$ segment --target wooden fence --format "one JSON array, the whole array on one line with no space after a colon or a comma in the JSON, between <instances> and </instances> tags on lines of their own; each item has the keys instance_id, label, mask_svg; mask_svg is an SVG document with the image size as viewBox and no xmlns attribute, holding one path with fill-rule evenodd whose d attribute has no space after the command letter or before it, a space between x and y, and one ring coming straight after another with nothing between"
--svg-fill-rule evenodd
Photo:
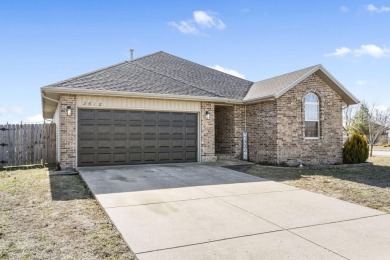
<instances>
[{"instance_id":1,"label":"wooden fence","mask_svg":"<svg viewBox=\"0 0 390 260\"><path fill-rule=\"evenodd\" d=\"M9 166L30 165L39 164L56 163L56 129L55 124L8 124L6 125L0 125L0 167L5 166Z\"/></svg>"}]
</instances>

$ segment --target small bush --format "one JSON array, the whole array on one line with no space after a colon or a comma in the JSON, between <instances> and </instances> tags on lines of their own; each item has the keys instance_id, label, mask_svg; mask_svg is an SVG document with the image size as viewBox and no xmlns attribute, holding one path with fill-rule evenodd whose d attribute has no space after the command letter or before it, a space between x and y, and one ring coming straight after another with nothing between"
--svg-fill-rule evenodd
<instances>
[{"instance_id":1,"label":"small bush","mask_svg":"<svg viewBox=\"0 0 390 260\"><path fill-rule=\"evenodd\" d=\"M365 162L368 158L369 154L369 148L366 137L362 135L357 132L356 132L344 143L343 154L343 162L347 164L354 164L361 163Z\"/></svg>"},{"instance_id":2,"label":"small bush","mask_svg":"<svg viewBox=\"0 0 390 260\"><path fill-rule=\"evenodd\" d=\"M383 147L386 147L384 148L389 147L390 147L390 144L384 144Z\"/></svg>"}]
</instances>

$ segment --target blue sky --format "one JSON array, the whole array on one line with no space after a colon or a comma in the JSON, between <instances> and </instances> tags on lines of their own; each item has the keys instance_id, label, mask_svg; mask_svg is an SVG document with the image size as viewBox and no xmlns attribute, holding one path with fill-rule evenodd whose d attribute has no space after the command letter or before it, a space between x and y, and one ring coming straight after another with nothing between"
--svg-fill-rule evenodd
<instances>
[{"instance_id":1,"label":"blue sky","mask_svg":"<svg viewBox=\"0 0 390 260\"><path fill-rule=\"evenodd\" d=\"M0 8L0 123L29 122L40 122L41 108L40 87L129 59L129 48L135 48L135 58L161 50L207 66L211 66L256 81L313 65L321 63L346 87L358 98L384 106L390 107L390 1L357 1L353 0L317 1L288 0L256 1L245 0L241 1L218 0L198 1L82 1L37 1L1 0Z\"/></svg>"}]
</instances>

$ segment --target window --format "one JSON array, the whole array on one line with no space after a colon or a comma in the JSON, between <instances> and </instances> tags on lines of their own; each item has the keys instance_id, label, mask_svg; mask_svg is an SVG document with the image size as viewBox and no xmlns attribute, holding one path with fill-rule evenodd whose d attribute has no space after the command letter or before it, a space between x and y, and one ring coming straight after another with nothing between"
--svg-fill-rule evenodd
<instances>
[{"instance_id":1,"label":"window","mask_svg":"<svg viewBox=\"0 0 390 260\"><path fill-rule=\"evenodd\" d=\"M305 114L305 138L318 138L319 136L319 100L316 94L312 93L308 93L305 98L305 104L304 108Z\"/></svg>"}]
</instances>

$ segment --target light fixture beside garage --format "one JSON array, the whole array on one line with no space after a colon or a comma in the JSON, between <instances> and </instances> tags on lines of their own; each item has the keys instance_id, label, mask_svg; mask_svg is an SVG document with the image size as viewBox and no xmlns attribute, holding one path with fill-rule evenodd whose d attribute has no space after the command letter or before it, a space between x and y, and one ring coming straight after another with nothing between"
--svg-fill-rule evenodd
<instances>
[{"instance_id":1,"label":"light fixture beside garage","mask_svg":"<svg viewBox=\"0 0 390 260\"><path fill-rule=\"evenodd\" d=\"M205 114L206 120L209 120L210 119L210 115L209 111L206 111Z\"/></svg>"},{"instance_id":2,"label":"light fixture beside garage","mask_svg":"<svg viewBox=\"0 0 390 260\"><path fill-rule=\"evenodd\" d=\"M70 116L71 116L72 113L71 106L67 106L67 115Z\"/></svg>"}]
</instances>

